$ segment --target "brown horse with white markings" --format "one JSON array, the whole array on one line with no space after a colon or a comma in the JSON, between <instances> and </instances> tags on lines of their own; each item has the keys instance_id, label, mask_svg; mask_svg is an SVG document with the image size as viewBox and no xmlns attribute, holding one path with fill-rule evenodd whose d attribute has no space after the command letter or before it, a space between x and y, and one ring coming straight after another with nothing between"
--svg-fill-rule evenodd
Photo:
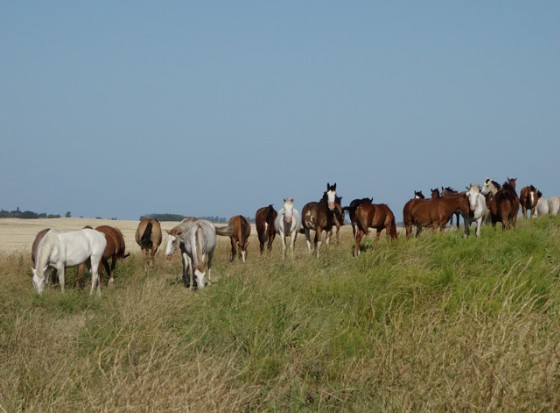
<instances>
[{"instance_id":1,"label":"brown horse with white markings","mask_svg":"<svg viewBox=\"0 0 560 413\"><path fill-rule=\"evenodd\" d=\"M523 218L527 218L527 211L531 211L530 212L531 219L536 211L536 207L539 199L542 195L542 193L532 185L523 187L520 191L519 200L522 211Z\"/></svg>"},{"instance_id":2,"label":"brown horse with white markings","mask_svg":"<svg viewBox=\"0 0 560 413\"><path fill-rule=\"evenodd\" d=\"M267 242L267 251L270 252L272 248L272 244L276 235L276 231L274 226L274 222L278 214L271 204L270 206L259 208L256 212L255 217L255 221L258 238L259 239L260 251L261 255L264 251L264 246Z\"/></svg>"},{"instance_id":3,"label":"brown horse with white markings","mask_svg":"<svg viewBox=\"0 0 560 413\"><path fill-rule=\"evenodd\" d=\"M311 231L315 231L314 242L314 249L318 258L321 242L321 234L324 230L327 236L326 241L328 245L329 239L335 220L334 216L336 196L336 182L332 186L327 182L327 188L322 199L318 202L310 202L305 205L302 210L302 232L304 232L306 237L306 241L309 253L311 253Z\"/></svg>"},{"instance_id":4,"label":"brown horse with white markings","mask_svg":"<svg viewBox=\"0 0 560 413\"><path fill-rule=\"evenodd\" d=\"M135 236L136 241L145 255L146 259L145 267L152 267L154 263L154 257L162 241L162 233L160 224L157 219L142 219L139 224L136 231Z\"/></svg>"},{"instance_id":5,"label":"brown horse with white markings","mask_svg":"<svg viewBox=\"0 0 560 413\"><path fill-rule=\"evenodd\" d=\"M356 209L356 228L355 241L354 256L360 255L360 244L363 236L368 234L370 228L376 228L376 240L379 240L382 230L386 229L386 235L388 240L392 240L398 238L394 214L387 204L383 204L361 203Z\"/></svg>"},{"instance_id":6,"label":"brown horse with white markings","mask_svg":"<svg viewBox=\"0 0 560 413\"><path fill-rule=\"evenodd\" d=\"M233 262L236 254L244 262L246 262L247 250L251 229L251 225L245 217L241 215L237 215L230 218L228 224L232 229L232 234L230 235L231 249L231 254L230 261Z\"/></svg>"},{"instance_id":7,"label":"brown horse with white markings","mask_svg":"<svg viewBox=\"0 0 560 413\"><path fill-rule=\"evenodd\" d=\"M406 236L408 240L412 230L412 225L417 227L416 236L419 236L424 227L431 227L434 233L438 227L441 231L446 225L455 211L459 210L463 216L465 223L465 236L469 235L469 202L466 194L460 194L428 199L412 199L407 202L403 209L403 219L406 231Z\"/></svg>"}]
</instances>

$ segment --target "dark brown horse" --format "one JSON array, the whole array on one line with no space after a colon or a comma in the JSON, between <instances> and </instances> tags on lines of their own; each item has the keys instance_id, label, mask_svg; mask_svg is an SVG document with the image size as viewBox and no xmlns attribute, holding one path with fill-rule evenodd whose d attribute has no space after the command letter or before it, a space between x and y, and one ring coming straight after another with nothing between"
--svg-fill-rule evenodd
<instances>
[{"instance_id":1,"label":"dark brown horse","mask_svg":"<svg viewBox=\"0 0 560 413\"><path fill-rule=\"evenodd\" d=\"M335 196L334 212L334 220L333 222L336 227L336 235L335 233L336 245L340 244L339 243L339 236L340 230L344 222L345 216L344 210L341 204L342 202L342 197ZM332 235L332 227L329 233L329 239ZM326 194L322 198L326 198Z\"/></svg>"},{"instance_id":2,"label":"dark brown horse","mask_svg":"<svg viewBox=\"0 0 560 413\"><path fill-rule=\"evenodd\" d=\"M494 227L497 222L501 222L503 230L515 227L520 205L520 201L515 189L516 183L516 178L509 178L494 195L491 191L486 195L487 205L490 211L491 220Z\"/></svg>"},{"instance_id":3,"label":"dark brown horse","mask_svg":"<svg viewBox=\"0 0 560 413\"><path fill-rule=\"evenodd\" d=\"M373 202L373 198L363 198L359 199L355 199L351 201L349 205L343 208L343 210L348 212L349 217L352 228L354 238L356 234L356 210L358 206L365 203L366 204L370 204Z\"/></svg>"},{"instance_id":4,"label":"dark brown horse","mask_svg":"<svg viewBox=\"0 0 560 413\"><path fill-rule=\"evenodd\" d=\"M386 229L386 235L388 240L397 239L397 232L394 214L386 204L361 203L356 209L356 227L354 256L360 255L360 244L364 235L368 235L369 228L376 228L376 240L379 240L382 230Z\"/></svg>"},{"instance_id":5,"label":"dark brown horse","mask_svg":"<svg viewBox=\"0 0 560 413\"><path fill-rule=\"evenodd\" d=\"M315 231L314 244L314 248L318 258L321 242L321 234L324 230L327 235L327 243L328 245L330 233L334 224L334 216L336 196L336 182L332 186L327 182L327 189L319 202L310 202L305 205L302 210L302 232L305 233L308 250L311 254L311 239L310 232Z\"/></svg>"},{"instance_id":6,"label":"dark brown horse","mask_svg":"<svg viewBox=\"0 0 560 413\"><path fill-rule=\"evenodd\" d=\"M523 187L520 191L519 200L522 211L523 218L527 218L527 211L530 211L530 216L532 219L534 212L535 214L537 204L539 199L542 195L542 193L532 185Z\"/></svg>"},{"instance_id":7,"label":"dark brown horse","mask_svg":"<svg viewBox=\"0 0 560 413\"><path fill-rule=\"evenodd\" d=\"M272 244L276 235L275 227L274 226L274 222L278 214L271 204L270 206L259 208L255 215L255 221L257 233L259 241L261 255L264 251L264 246L267 242L267 251L270 252L272 248Z\"/></svg>"},{"instance_id":8,"label":"dark brown horse","mask_svg":"<svg viewBox=\"0 0 560 413\"><path fill-rule=\"evenodd\" d=\"M127 258L130 254L125 251L125 241L122 232L117 228L107 225L101 225L95 228L98 231L104 234L107 242L102 258L99 270L99 276L102 277L104 268L108 278L107 282L108 284L114 281L114 277L117 260ZM111 259L111 263L109 266L109 259Z\"/></svg>"},{"instance_id":9,"label":"dark brown horse","mask_svg":"<svg viewBox=\"0 0 560 413\"><path fill-rule=\"evenodd\" d=\"M231 246L231 253L230 262L234 260L236 253L243 262L246 262L247 248L251 229L251 225L245 217L241 215L237 215L230 218L228 225L232 228L233 232L230 236Z\"/></svg>"},{"instance_id":10,"label":"dark brown horse","mask_svg":"<svg viewBox=\"0 0 560 413\"><path fill-rule=\"evenodd\" d=\"M152 267L154 263L154 257L162 241L162 233L160 224L157 219L142 219L137 228L135 236L136 241L145 255L146 259L145 267Z\"/></svg>"},{"instance_id":11,"label":"dark brown horse","mask_svg":"<svg viewBox=\"0 0 560 413\"><path fill-rule=\"evenodd\" d=\"M413 226L417 226L416 236L419 235L424 227L432 227L433 233L438 228L443 229L455 211L459 210L462 214L465 221L465 235L469 234L469 201L465 193L456 195L431 199L412 199L407 202L403 209L403 219L406 231L406 236L409 240Z\"/></svg>"}]
</instances>

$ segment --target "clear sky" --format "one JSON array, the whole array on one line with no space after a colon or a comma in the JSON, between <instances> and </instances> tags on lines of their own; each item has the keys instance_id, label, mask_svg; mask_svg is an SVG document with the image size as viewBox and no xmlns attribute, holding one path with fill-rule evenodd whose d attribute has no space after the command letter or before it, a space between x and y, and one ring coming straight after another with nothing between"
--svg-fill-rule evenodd
<instances>
[{"instance_id":1,"label":"clear sky","mask_svg":"<svg viewBox=\"0 0 560 413\"><path fill-rule=\"evenodd\" d=\"M254 215L255 210L272 202L278 210L284 197L292 196L300 210L307 201L319 200L328 182L335 182L345 205L355 198L370 196L378 203L388 203L400 221L404 204L417 189L428 193L431 187L452 186L458 189L490 177L502 183L507 177L518 177L518 187L533 183L547 196L560 195L560 1L550 1L142 1L3 1L0 10L0 207L74 216L135 219L146 213L173 213L198 216Z\"/></svg>"}]
</instances>

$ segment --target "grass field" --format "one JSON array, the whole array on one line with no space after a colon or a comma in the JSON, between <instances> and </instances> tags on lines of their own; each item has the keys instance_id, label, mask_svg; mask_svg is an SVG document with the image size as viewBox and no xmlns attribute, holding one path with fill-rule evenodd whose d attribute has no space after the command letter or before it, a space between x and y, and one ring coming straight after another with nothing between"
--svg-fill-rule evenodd
<instances>
[{"instance_id":1,"label":"grass field","mask_svg":"<svg viewBox=\"0 0 560 413\"><path fill-rule=\"evenodd\" d=\"M41 296L36 295L27 272L31 263L28 250L16 249L0 254L0 409L7 412L28 411L192 412L207 411L560 411L560 217L544 217L528 221L520 219L515 230L504 232L484 226L481 238L463 239L461 232L451 231L432 235L428 232L418 239L374 242L369 235L363 254L353 259L351 229L345 226L340 245L327 248L319 259L307 255L303 238L298 239L295 260L281 260L278 239L270 256L258 256L256 240L252 239L247 264L229 262L229 240L221 238L214 265L215 284L196 292L185 289L179 281L181 266L179 256L167 262L159 252L154 269L145 272L141 255L131 246L132 255L118 265L115 285L103 289L101 297L89 296L89 288L75 288L71 269L65 294L52 287Z\"/></svg>"}]
</instances>

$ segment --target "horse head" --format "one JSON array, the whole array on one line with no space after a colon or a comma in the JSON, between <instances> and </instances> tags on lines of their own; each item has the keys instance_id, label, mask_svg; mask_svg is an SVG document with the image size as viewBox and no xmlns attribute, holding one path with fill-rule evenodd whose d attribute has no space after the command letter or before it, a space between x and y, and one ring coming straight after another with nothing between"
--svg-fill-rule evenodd
<instances>
[{"instance_id":1,"label":"horse head","mask_svg":"<svg viewBox=\"0 0 560 413\"><path fill-rule=\"evenodd\" d=\"M432 188L431 191L431 198L434 199L440 198L440 192L438 188Z\"/></svg>"},{"instance_id":2,"label":"horse head","mask_svg":"<svg viewBox=\"0 0 560 413\"><path fill-rule=\"evenodd\" d=\"M180 244L180 236L182 232L179 231L174 229L170 230L172 231L166 230L168 234L167 243L166 247L165 254L168 260L171 259L175 251L179 248Z\"/></svg>"},{"instance_id":3,"label":"horse head","mask_svg":"<svg viewBox=\"0 0 560 413\"><path fill-rule=\"evenodd\" d=\"M414 191L414 198L417 199L425 199L425 197L421 190L419 191Z\"/></svg>"},{"instance_id":4,"label":"horse head","mask_svg":"<svg viewBox=\"0 0 560 413\"><path fill-rule=\"evenodd\" d=\"M331 186L328 182L327 184L327 189L324 193L322 198L324 201L326 197L326 200L327 204L330 211L334 211L335 210L336 196L336 183L332 184Z\"/></svg>"},{"instance_id":5,"label":"horse head","mask_svg":"<svg viewBox=\"0 0 560 413\"><path fill-rule=\"evenodd\" d=\"M284 199L284 222L287 224L291 224L293 215L294 202L293 198L289 197Z\"/></svg>"}]
</instances>

